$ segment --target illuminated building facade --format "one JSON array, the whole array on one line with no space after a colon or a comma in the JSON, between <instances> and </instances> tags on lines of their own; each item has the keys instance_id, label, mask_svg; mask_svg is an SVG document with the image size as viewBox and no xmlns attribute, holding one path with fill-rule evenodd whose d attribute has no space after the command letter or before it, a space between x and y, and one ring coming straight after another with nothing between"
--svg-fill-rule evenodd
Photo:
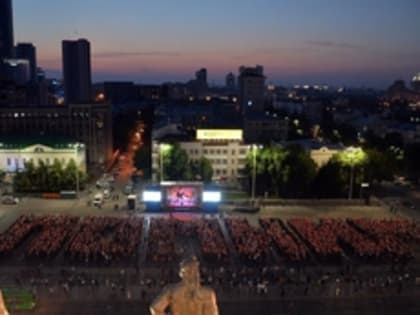
<instances>
[{"instance_id":1,"label":"illuminated building facade","mask_svg":"<svg viewBox=\"0 0 420 315\"><path fill-rule=\"evenodd\" d=\"M243 143L243 131L239 129L230 130L218 129L197 129L196 141L182 141L178 142L181 148L185 150L190 160L198 160L203 157L209 160L213 169L213 180L223 182L236 183L242 176L242 170L244 170L246 163L246 158L250 149L249 145ZM157 140L153 140L152 147L152 159L153 179L156 180L159 178L159 162L162 146L162 142Z\"/></svg>"}]
</instances>

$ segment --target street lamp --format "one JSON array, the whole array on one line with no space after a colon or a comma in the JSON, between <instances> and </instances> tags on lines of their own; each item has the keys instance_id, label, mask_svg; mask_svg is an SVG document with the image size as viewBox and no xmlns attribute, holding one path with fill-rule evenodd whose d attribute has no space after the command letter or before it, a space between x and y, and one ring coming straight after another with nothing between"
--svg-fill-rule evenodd
<instances>
[{"instance_id":1,"label":"street lamp","mask_svg":"<svg viewBox=\"0 0 420 315\"><path fill-rule=\"evenodd\" d=\"M76 173L76 195L77 199L79 197L80 185L80 180L79 175L80 165L78 162L79 158L78 160L79 149L83 148L84 145L80 143L75 143L73 147L74 147L75 151L75 155Z\"/></svg>"},{"instance_id":2,"label":"street lamp","mask_svg":"<svg viewBox=\"0 0 420 315\"><path fill-rule=\"evenodd\" d=\"M350 183L349 190L348 199L351 200L353 195L354 171L355 166L364 162L366 158L366 154L363 150L362 148L350 147L348 147L340 156L342 163L350 167Z\"/></svg>"},{"instance_id":3,"label":"street lamp","mask_svg":"<svg viewBox=\"0 0 420 315\"><path fill-rule=\"evenodd\" d=\"M161 182L164 181L164 163L163 159L165 151L167 151L172 147L168 144L161 143L160 145L159 143L159 148L160 166L160 180Z\"/></svg>"},{"instance_id":4,"label":"street lamp","mask_svg":"<svg viewBox=\"0 0 420 315\"><path fill-rule=\"evenodd\" d=\"M258 149L260 149L263 147L258 145L253 144L249 146L249 148L252 152L253 164L252 179L252 183L251 196L252 204L254 204L255 198L256 180L256 158Z\"/></svg>"}]
</instances>

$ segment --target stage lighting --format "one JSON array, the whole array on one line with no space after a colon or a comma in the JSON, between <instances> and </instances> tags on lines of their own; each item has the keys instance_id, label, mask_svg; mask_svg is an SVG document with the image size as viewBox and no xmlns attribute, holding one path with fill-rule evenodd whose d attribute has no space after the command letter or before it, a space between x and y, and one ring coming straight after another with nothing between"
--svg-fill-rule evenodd
<instances>
[{"instance_id":1,"label":"stage lighting","mask_svg":"<svg viewBox=\"0 0 420 315\"><path fill-rule=\"evenodd\" d=\"M203 202L212 202L216 203L217 202L221 202L221 192L219 191L204 191L203 194L202 199L203 197Z\"/></svg>"},{"instance_id":2,"label":"stage lighting","mask_svg":"<svg viewBox=\"0 0 420 315\"><path fill-rule=\"evenodd\" d=\"M162 198L162 195L160 191L143 191L143 201L146 202L160 202Z\"/></svg>"}]
</instances>

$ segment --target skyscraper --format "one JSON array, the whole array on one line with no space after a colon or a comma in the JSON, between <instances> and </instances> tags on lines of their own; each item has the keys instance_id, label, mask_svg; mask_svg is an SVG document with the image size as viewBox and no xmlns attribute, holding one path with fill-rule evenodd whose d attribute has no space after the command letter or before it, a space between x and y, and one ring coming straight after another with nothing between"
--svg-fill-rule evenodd
<instances>
[{"instance_id":1,"label":"skyscraper","mask_svg":"<svg viewBox=\"0 0 420 315\"><path fill-rule=\"evenodd\" d=\"M13 23L12 4L12 0L0 0L0 80L8 79L7 66L3 62L4 59L8 59L13 58L13 48L14 44L13 35Z\"/></svg>"},{"instance_id":2,"label":"skyscraper","mask_svg":"<svg viewBox=\"0 0 420 315\"><path fill-rule=\"evenodd\" d=\"M63 77L64 79L64 90L65 102L68 104L86 103L90 101L91 97L91 71L90 48L90 43L85 39L80 39L75 41L67 40L62 42Z\"/></svg>"},{"instance_id":3,"label":"skyscraper","mask_svg":"<svg viewBox=\"0 0 420 315\"><path fill-rule=\"evenodd\" d=\"M37 80L37 68L36 51L36 47L31 43L18 43L15 48L15 52L17 60L18 59L23 59L28 60L30 73L29 74L31 83L35 83Z\"/></svg>"},{"instance_id":4,"label":"skyscraper","mask_svg":"<svg viewBox=\"0 0 420 315\"><path fill-rule=\"evenodd\" d=\"M13 38L13 23L12 0L1 0L0 3L0 60L8 58L13 58L14 39Z\"/></svg>"},{"instance_id":5,"label":"skyscraper","mask_svg":"<svg viewBox=\"0 0 420 315\"><path fill-rule=\"evenodd\" d=\"M226 88L230 90L234 90L235 88L235 83L236 79L234 74L231 72L226 75L225 84Z\"/></svg>"},{"instance_id":6,"label":"skyscraper","mask_svg":"<svg viewBox=\"0 0 420 315\"><path fill-rule=\"evenodd\" d=\"M239 70L239 75L238 79L239 89L240 104L242 113L245 114L249 112L262 112L264 108L265 77L263 73L263 67L259 65L255 67L247 67L241 66Z\"/></svg>"}]
</instances>

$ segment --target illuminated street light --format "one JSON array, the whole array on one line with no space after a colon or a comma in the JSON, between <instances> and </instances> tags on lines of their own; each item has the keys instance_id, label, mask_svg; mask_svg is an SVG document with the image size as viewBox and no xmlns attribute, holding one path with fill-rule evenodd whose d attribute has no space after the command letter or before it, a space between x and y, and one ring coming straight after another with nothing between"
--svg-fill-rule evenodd
<instances>
[{"instance_id":1,"label":"illuminated street light","mask_svg":"<svg viewBox=\"0 0 420 315\"><path fill-rule=\"evenodd\" d=\"M75 154L76 172L76 196L78 199L79 195L80 187L80 183L79 172L80 166L78 162L78 158L79 150L80 149L84 147L84 145L80 143L76 143L72 146L75 150Z\"/></svg>"},{"instance_id":2,"label":"illuminated street light","mask_svg":"<svg viewBox=\"0 0 420 315\"><path fill-rule=\"evenodd\" d=\"M363 163L366 159L366 154L363 150L362 148L350 147L349 147L341 154L340 155L340 159L343 164L350 167L351 171L350 176L350 183L349 190L348 199L352 199L353 194L354 172L354 167Z\"/></svg>"},{"instance_id":3,"label":"illuminated street light","mask_svg":"<svg viewBox=\"0 0 420 315\"><path fill-rule=\"evenodd\" d=\"M252 183L251 196L252 204L254 204L255 198L256 179L256 161L257 151L260 149L262 149L262 146L254 144L251 145L247 147L251 150L252 150L253 160L253 166L252 179Z\"/></svg>"}]
</instances>

